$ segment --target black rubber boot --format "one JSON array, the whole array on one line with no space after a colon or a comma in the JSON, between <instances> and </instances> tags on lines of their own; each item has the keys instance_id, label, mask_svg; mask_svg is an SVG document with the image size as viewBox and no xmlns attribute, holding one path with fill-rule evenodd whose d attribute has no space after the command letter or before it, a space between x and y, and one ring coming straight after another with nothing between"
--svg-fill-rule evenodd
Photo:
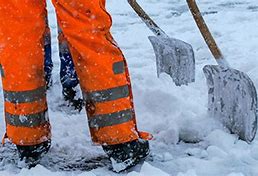
<instances>
[{"instance_id":1,"label":"black rubber boot","mask_svg":"<svg viewBox=\"0 0 258 176\"><path fill-rule=\"evenodd\" d=\"M30 146L26 146L16 145L18 152L20 160L20 161L24 161L28 168L35 167L39 162L43 155L47 153L51 145L51 140L49 140L47 141L36 145Z\"/></svg>"},{"instance_id":2,"label":"black rubber boot","mask_svg":"<svg viewBox=\"0 0 258 176\"><path fill-rule=\"evenodd\" d=\"M73 88L63 88L63 93L62 91L65 101L68 101L70 106L74 107L74 109L79 111L79 113L82 109L83 107L83 99L80 98L76 99L75 100L76 92Z\"/></svg>"},{"instance_id":3,"label":"black rubber boot","mask_svg":"<svg viewBox=\"0 0 258 176\"><path fill-rule=\"evenodd\" d=\"M136 165L142 161L147 157L150 152L149 147L149 142L141 139L117 145L112 145L102 146L104 151L109 157L112 163L113 169L116 172L120 172L128 169Z\"/></svg>"}]
</instances>

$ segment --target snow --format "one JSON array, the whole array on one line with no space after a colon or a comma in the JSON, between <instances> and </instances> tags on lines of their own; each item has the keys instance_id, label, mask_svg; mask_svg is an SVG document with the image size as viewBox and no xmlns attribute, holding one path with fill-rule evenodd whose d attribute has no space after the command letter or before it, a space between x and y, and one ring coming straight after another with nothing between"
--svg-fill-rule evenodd
<instances>
[{"instance_id":1,"label":"snow","mask_svg":"<svg viewBox=\"0 0 258 176\"><path fill-rule=\"evenodd\" d=\"M240 140L234 135L228 133L217 120L209 117L207 111L208 96L205 76L202 71L204 65L216 63L203 40L189 11L186 2L182 0L139 0L139 2L169 36L182 40L192 45L195 53L196 61L196 82L186 86L176 87L169 75L163 74L157 79L156 61L153 49L147 37L153 35L132 10L125 0L107 0L108 8L112 15L114 24L112 30L113 35L126 56L131 74L137 119L139 129L150 132L154 135L154 139L150 142L152 155L143 164L139 165L127 172L119 174L126 176L165 176L169 175L174 176L258 176L258 137L250 144ZM225 57L231 66L248 74L258 88L258 78L257 74L258 68L258 42L257 24L258 14L257 0L216 0L210 0L202 1L198 0L199 5L204 17ZM101 147L92 145L84 111L77 113L68 108L60 107L63 102L59 77L59 63L57 49L55 16L51 7L50 25L54 39L52 38L54 63L54 86L48 93L49 117L52 125L53 143L49 154L56 158L63 156L68 162L82 156L89 158L104 155ZM0 163L0 176L46 176L110 176L119 175L110 171L107 167L95 169L89 172L78 171L68 172L47 168L39 165L31 169L18 169L12 165ZM0 118L0 133L4 134L4 119ZM1 98L0 107L4 106ZM187 143L182 141L193 142L199 143ZM3 107L1 113L3 114Z\"/></svg>"},{"instance_id":2,"label":"snow","mask_svg":"<svg viewBox=\"0 0 258 176\"><path fill-rule=\"evenodd\" d=\"M146 175L151 176L168 176L170 175L166 173L159 169L152 166L146 162L142 165L140 172L136 172L134 171L126 175L129 176L142 176Z\"/></svg>"}]
</instances>

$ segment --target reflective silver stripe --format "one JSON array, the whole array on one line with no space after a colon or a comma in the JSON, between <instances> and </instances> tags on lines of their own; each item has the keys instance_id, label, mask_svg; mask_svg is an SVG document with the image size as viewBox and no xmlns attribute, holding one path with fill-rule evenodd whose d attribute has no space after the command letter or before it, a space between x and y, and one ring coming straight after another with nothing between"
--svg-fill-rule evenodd
<instances>
[{"instance_id":1,"label":"reflective silver stripe","mask_svg":"<svg viewBox=\"0 0 258 176\"><path fill-rule=\"evenodd\" d=\"M116 100L122 98L128 97L129 95L129 89L128 85L123 86L110 89L99 91L87 93L84 93L84 97L86 100L90 100L94 102L98 102L111 101Z\"/></svg>"},{"instance_id":2,"label":"reflective silver stripe","mask_svg":"<svg viewBox=\"0 0 258 176\"><path fill-rule=\"evenodd\" d=\"M114 113L109 114L97 115L89 118L89 126L92 128L98 128L110 126L121 124L129 121L133 119L133 111L131 109L127 109L129 110L126 110Z\"/></svg>"},{"instance_id":3,"label":"reflective silver stripe","mask_svg":"<svg viewBox=\"0 0 258 176\"><path fill-rule=\"evenodd\" d=\"M50 121L48 116L47 109L46 111L34 114L24 115L14 115L7 112L5 112L5 116L6 122L7 124L19 127L37 127Z\"/></svg>"},{"instance_id":4,"label":"reflective silver stripe","mask_svg":"<svg viewBox=\"0 0 258 176\"><path fill-rule=\"evenodd\" d=\"M0 63L0 73L2 77L5 77L4 71L2 65Z\"/></svg>"},{"instance_id":5,"label":"reflective silver stripe","mask_svg":"<svg viewBox=\"0 0 258 176\"><path fill-rule=\"evenodd\" d=\"M46 90L45 86L34 90L26 91L17 92L11 91L4 91L4 97L5 101L13 103L25 103L38 101L44 98L45 98L46 94Z\"/></svg>"},{"instance_id":6,"label":"reflective silver stripe","mask_svg":"<svg viewBox=\"0 0 258 176\"><path fill-rule=\"evenodd\" d=\"M125 72L125 68L124 61L119 61L121 62L117 62L113 64L113 70L114 74L120 74Z\"/></svg>"}]
</instances>

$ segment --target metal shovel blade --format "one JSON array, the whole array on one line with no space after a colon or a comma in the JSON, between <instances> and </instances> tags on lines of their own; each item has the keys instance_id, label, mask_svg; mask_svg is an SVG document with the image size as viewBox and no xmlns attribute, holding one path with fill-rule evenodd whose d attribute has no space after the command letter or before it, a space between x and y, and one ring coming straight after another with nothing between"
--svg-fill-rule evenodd
<instances>
[{"instance_id":1,"label":"metal shovel blade","mask_svg":"<svg viewBox=\"0 0 258 176\"><path fill-rule=\"evenodd\" d=\"M186 85L190 83L195 81L195 62L194 53L191 45L182 41L177 39L159 36L150 36L149 39L152 44L156 56L157 72L158 77L163 72L168 73L166 74L170 75L174 82L177 86Z\"/></svg>"},{"instance_id":2,"label":"metal shovel blade","mask_svg":"<svg viewBox=\"0 0 258 176\"><path fill-rule=\"evenodd\" d=\"M244 73L234 69L229 68L225 68L221 66L217 65L206 65L203 69L204 73L206 77L209 91L208 102L208 107L209 115L220 120L224 126L228 128L232 133L239 135L239 138L248 142L249 143L253 140L256 134L257 128L257 95L255 87L253 83L249 77Z\"/></svg>"}]
</instances>

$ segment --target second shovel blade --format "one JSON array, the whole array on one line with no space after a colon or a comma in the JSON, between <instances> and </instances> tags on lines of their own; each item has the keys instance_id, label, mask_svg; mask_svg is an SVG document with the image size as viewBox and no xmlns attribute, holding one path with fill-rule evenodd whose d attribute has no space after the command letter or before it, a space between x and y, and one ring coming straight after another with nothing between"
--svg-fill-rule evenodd
<instances>
[{"instance_id":1,"label":"second shovel blade","mask_svg":"<svg viewBox=\"0 0 258 176\"><path fill-rule=\"evenodd\" d=\"M229 68L225 68L217 65L206 65L203 69L206 77L209 91L208 104L208 109L210 116L217 118L222 122L224 126L228 128L231 132L238 135L240 139L244 140L249 143L253 140L256 134L257 128L257 95L255 87L251 79L244 73L240 71L233 69Z\"/></svg>"},{"instance_id":2,"label":"second shovel blade","mask_svg":"<svg viewBox=\"0 0 258 176\"><path fill-rule=\"evenodd\" d=\"M195 62L194 53L191 45L180 40L172 38L158 36L150 36L149 39L152 44L156 56L157 70L158 77L163 72L168 73L166 74L170 75L174 82L177 86L186 85L190 83L195 81Z\"/></svg>"}]
</instances>

